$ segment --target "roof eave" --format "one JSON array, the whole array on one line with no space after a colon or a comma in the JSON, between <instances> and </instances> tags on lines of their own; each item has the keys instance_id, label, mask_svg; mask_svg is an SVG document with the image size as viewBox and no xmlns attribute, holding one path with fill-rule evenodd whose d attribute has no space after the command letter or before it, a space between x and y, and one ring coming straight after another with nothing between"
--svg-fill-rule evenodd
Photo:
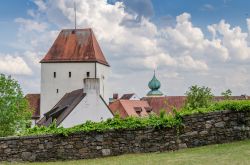
<instances>
[{"instance_id":1,"label":"roof eave","mask_svg":"<svg viewBox=\"0 0 250 165\"><path fill-rule=\"evenodd\" d=\"M96 61L92 60L94 61L87 61L73 60L44 60L44 59L39 62L41 63L97 63L110 67L110 65L106 62Z\"/></svg>"}]
</instances>

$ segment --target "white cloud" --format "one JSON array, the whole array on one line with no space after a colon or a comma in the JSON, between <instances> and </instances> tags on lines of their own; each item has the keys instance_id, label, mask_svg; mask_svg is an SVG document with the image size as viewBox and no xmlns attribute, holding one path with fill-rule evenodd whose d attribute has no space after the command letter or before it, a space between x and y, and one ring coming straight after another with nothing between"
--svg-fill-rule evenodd
<instances>
[{"instance_id":1,"label":"white cloud","mask_svg":"<svg viewBox=\"0 0 250 165\"><path fill-rule=\"evenodd\" d=\"M195 60L191 57L189 56L185 56L183 57L179 57L178 59L178 63L181 67L190 69L199 70L208 70L208 66L207 65L204 61L199 60Z\"/></svg>"},{"instance_id":2,"label":"white cloud","mask_svg":"<svg viewBox=\"0 0 250 165\"><path fill-rule=\"evenodd\" d=\"M228 23L225 22L225 20L221 20L218 24L214 24L208 27L209 31L214 35L212 36L218 40L221 40L223 46L226 47L230 57L237 60L243 60L250 59L250 48L247 41L249 33L242 32L241 28L239 26L233 27ZM249 19L247 19L248 29L249 27Z\"/></svg>"},{"instance_id":3,"label":"white cloud","mask_svg":"<svg viewBox=\"0 0 250 165\"><path fill-rule=\"evenodd\" d=\"M215 7L213 5L209 4L204 4L201 8L201 10L206 11L211 11L215 9Z\"/></svg>"},{"instance_id":4,"label":"white cloud","mask_svg":"<svg viewBox=\"0 0 250 165\"><path fill-rule=\"evenodd\" d=\"M194 83L203 81L207 83L212 81L208 75L214 75L221 77L228 75L225 70L219 74L215 70L220 70L225 67L232 66L246 62L249 58L249 47L248 47L250 27L250 19L247 20L249 32L242 32L241 27L232 27L223 20L217 24L207 25L207 29L213 37L209 38L201 28L194 25L191 20L191 15L188 13L183 13L176 17L176 24L172 26L159 27L147 18L142 17L138 20L138 14L126 12L123 4L118 2L113 5L108 4L106 0L76 0L77 12L77 28L83 28L92 27L104 53L112 67L113 75L116 79L114 88L126 88L124 78L128 82L138 77L137 73L142 77L147 74L153 69L158 68L158 72L166 74L169 72L184 78L177 83L185 87ZM22 60L30 67L34 70L36 76L39 77L39 61L47 52L61 29L66 28L74 28L74 15L73 2L70 0L36 0L35 3L39 9L27 12L33 18L29 19L19 18L15 20L20 26L16 42L12 45L19 50L24 55ZM175 86L175 82L171 80L171 77L165 76L167 82L171 82L170 86ZM142 84L135 84L134 88L140 91ZM243 84L244 86L250 79L246 79ZM175 91L182 89L179 87L175 87ZM147 84L146 77L143 80ZM197 77L197 79L187 77ZM237 64L233 63L237 60ZM142 83L141 79L138 83ZM234 72L231 74L238 74Z\"/></svg>"},{"instance_id":5,"label":"white cloud","mask_svg":"<svg viewBox=\"0 0 250 165\"><path fill-rule=\"evenodd\" d=\"M23 59L24 58L22 58L18 56L13 56L6 54L8 55L2 55L1 53L0 58L0 71L1 73L17 75L30 75L32 74L32 70L31 70Z\"/></svg>"},{"instance_id":6,"label":"white cloud","mask_svg":"<svg viewBox=\"0 0 250 165\"><path fill-rule=\"evenodd\" d=\"M21 28L20 26L21 29L30 32L28 31L33 31L42 32L46 30L48 25L46 24L48 23L40 22L40 23L33 20L26 19L22 18L19 18L15 19L15 22L20 24Z\"/></svg>"},{"instance_id":7,"label":"white cloud","mask_svg":"<svg viewBox=\"0 0 250 165\"><path fill-rule=\"evenodd\" d=\"M189 56L189 59L194 58L191 60L196 60L200 61L202 59L204 64L205 63L206 63L210 61L210 60L205 61L205 59L211 59L211 57L216 58L214 59L225 61L228 57L228 52L227 50L222 43L220 39L214 39L210 40L206 38L205 38L204 34L200 28L193 26L192 22L190 21L191 17L191 15L187 13L183 13L176 18L177 23L175 27L166 27L166 28L162 30L161 35L162 33L162 40L159 40L161 47L170 53L169 54L173 56L184 57ZM213 28L209 27L209 31L215 33L215 30ZM195 66L190 66L190 68L195 68Z\"/></svg>"},{"instance_id":8,"label":"white cloud","mask_svg":"<svg viewBox=\"0 0 250 165\"><path fill-rule=\"evenodd\" d=\"M170 56L166 54L162 54L162 53L160 54L149 56L144 59L144 63L146 67L153 69L156 69L157 67L164 66L176 66L177 64L176 60L174 59Z\"/></svg>"},{"instance_id":9,"label":"white cloud","mask_svg":"<svg viewBox=\"0 0 250 165\"><path fill-rule=\"evenodd\" d=\"M43 11L47 9L46 4L43 0L34 0L34 3L39 7L37 8L41 11Z\"/></svg>"}]
</instances>

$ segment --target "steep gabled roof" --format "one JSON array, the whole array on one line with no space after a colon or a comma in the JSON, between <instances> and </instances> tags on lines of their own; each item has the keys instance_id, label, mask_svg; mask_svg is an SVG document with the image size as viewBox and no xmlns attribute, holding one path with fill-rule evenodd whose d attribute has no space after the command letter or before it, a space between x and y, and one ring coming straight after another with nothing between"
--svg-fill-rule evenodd
<instances>
[{"instance_id":1,"label":"steep gabled roof","mask_svg":"<svg viewBox=\"0 0 250 165\"><path fill-rule=\"evenodd\" d=\"M56 121L56 125L59 126L68 116L83 99L85 99L88 94L89 93L84 93L83 89L78 89L71 92L65 94L53 108L46 113L45 113L43 118L36 123L39 125L48 126L52 124L55 119ZM99 95L100 98L111 113L113 116L113 113L106 103L101 95ZM85 117L83 116L82 116L83 118ZM93 106L95 106L94 104ZM82 110L84 110L83 108Z\"/></svg>"},{"instance_id":2,"label":"steep gabled roof","mask_svg":"<svg viewBox=\"0 0 250 165\"><path fill-rule=\"evenodd\" d=\"M105 58L93 32L92 29L88 28L90 29L66 29L62 30L46 55L41 61L41 63L67 62L96 62L109 66L109 65Z\"/></svg>"},{"instance_id":3,"label":"steep gabled roof","mask_svg":"<svg viewBox=\"0 0 250 165\"><path fill-rule=\"evenodd\" d=\"M32 119L39 119L40 117L40 94L28 94L24 97L27 99L30 106L30 109L31 107L33 111L32 114Z\"/></svg>"},{"instance_id":4,"label":"steep gabled roof","mask_svg":"<svg viewBox=\"0 0 250 165\"><path fill-rule=\"evenodd\" d=\"M86 95L86 93L83 93L83 89L77 89L79 90L75 90L69 93L66 93L61 99L51 110L44 114L44 116L38 123L38 125L50 126L48 125L52 124L53 120L56 120L57 127L73 110L81 101Z\"/></svg>"}]
</instances>

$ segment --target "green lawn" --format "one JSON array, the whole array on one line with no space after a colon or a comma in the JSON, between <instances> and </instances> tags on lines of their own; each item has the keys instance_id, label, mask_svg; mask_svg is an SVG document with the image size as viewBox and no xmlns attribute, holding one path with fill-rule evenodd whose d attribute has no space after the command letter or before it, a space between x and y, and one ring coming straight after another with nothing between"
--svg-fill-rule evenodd
<instances>
[{"instance_id":1,"label":"green lawn","mask_svg":"<svg viewBox=\"0 0 250 165\"><path fill-rule=\"evenodd\" d=\"M248 141L244 141L232 143L216 145L212 145L203 147L188 149L172 152L157 153L141 154L131 154L119 156L94 159L87 160L69 161L42 163L30 163L30 165L250 165L250 140L246 140ZM22 165L21 163L17 165Z\"/></svg>"}]
</instances>

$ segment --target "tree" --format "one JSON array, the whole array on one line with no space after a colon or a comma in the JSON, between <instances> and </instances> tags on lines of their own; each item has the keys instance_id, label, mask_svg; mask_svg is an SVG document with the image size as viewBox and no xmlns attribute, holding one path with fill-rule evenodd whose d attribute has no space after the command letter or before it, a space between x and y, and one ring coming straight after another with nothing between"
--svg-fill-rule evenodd
<instances>
[{"instance_id":1,"label":"tree","mask_svg":"<svg viewBox=\"0 0 250 165\"><path fill-rule=\"evenodd\" d=\"M213 95L210 88L206 87L200 87L196 85L189 87L189 90L184 94L188 97L187 98L185 106L187 108L193 109L200 108L204 108L208 107L211 103L213 98Z\"/></svg>"},{"instance_id":2,"label":"tree","mask_svg":"<svg viewBox=\"0 0 250 165\"><path fill-rule=\"evenodd\" d=\"M220 94L223 96L224 96L225 99L228 100L232 94L232 91L229 89L228 89Z\"/></svg>"},{"instance_id":3,"label":"tree","mask_svg":"<svg viewBox=\"0 0 250 165\"><path fill-rule=\"evenodd\" d=\"M31 109L30 111L29 106L28 102L23 95L20 86L17 81L16 81L9 76L8 77L3 74L0 74L0 136L9 136L21 131L30 123L31 115Z\"/></svg>"}]
</instances>

